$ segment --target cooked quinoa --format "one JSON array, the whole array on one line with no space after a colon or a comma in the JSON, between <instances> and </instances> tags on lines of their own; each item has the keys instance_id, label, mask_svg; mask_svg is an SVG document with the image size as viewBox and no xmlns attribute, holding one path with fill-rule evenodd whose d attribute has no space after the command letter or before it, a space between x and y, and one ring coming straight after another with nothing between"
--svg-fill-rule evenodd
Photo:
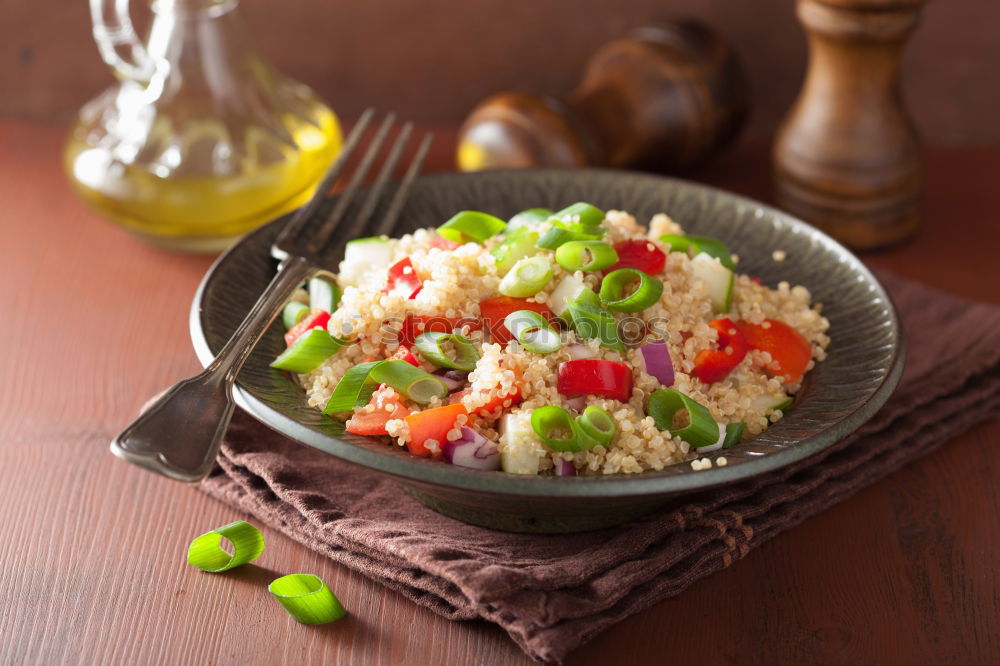
<instances>
[{"instance_id":1,"label":"cooked quinoa","mask_svg":"<svg viewBox=\"0 0 1000 666\"><path fill-rule=\"evenodd\" d=\"M467 377L468 389L460 399L467 413L458 415L444 440L457 440L466 426L497 444L501 455L518 462L516 472L552 474L555 467L569 461L579 474L639 473L689 461L694 469L707 469L713 465L680 437L658 428L646 413L648 397L663 386L645 370L638 341L623 353L600 346L599 339L583 340L569 327L561 327L562 348L547 354L533 353L514 340L503 346L492 340L487 329L467 324L455 331L472 340L481 357ZM707 408L718 424L745 422L743 440L754 437L783 416L773 396L792 396L801 386L772 373L774 360L768 352L753 348L723 380L707 384L693 374L698 353L717 347L719 332L708 324L723 317L765 327L774 319L797 330L812 348L807 370L826 356L828 322L806 288L782 282L772 289L745 275L735 275L730 309L725 313L714 312L705 282L694 274L692 257L657 239L666 234L684 234L682 227L665 214L656 215L644 227L629 213L609 210L604 221L607 244L641 240L666 254L664 271L654 276L664 284L660 298L639 313L612 312L619 324L643 325L648 336L665 340L674 371L674 388ZM481 318L480 303L497 296L501 278L492 249L504 240L503 234L449 249L440 245L435 229L422 229L388 242L391 264L407 257L424 285L414 297L386 292L386 265L342 267L342 298L327 327L331 335L351 341L310 373L297 375L311 406L323 409L344 373L363 362L390 358L399 351L398 331L408 316L436 316L475 322ZM531 411L543 406L562 406L575 415L591 404L604 409L618 424L612 443L574 452L554 452L530 432ZM589 394L581 399L569 399L558 392L555 380L560 364L577 358L583 349L590 357L627 364L632 373L631 397L625 402ZM540 292L526 299L529 303L545 304L569 271L552 261L553 277ZM411 438L406 418L397 418L384 424L390 442L403 448ZM601 287L602 271L574 272L575 277L596 292ZM447 404L447 399L435 398L428 405L406 404L410 415ZM410 349L422 369L431 372L439 369L415 349ZM520 424L517 437L502 436L501 423ZM445 441L428 440L423 443L432 454L439 454ZM382 409L374 400L357 413ZM498 405L491 413L475 413L487 404ZM381 394L400 399L399 394L386 387ZM537 228L544 233L548 222Z\"/></svg>"}]
</instances>

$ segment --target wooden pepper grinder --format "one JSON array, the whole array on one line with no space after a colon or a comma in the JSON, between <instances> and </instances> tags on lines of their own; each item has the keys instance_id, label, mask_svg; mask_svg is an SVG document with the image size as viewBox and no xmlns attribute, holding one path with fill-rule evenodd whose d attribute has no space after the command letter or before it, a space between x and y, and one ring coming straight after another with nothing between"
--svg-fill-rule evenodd
<instances>
[{"instance_id":1,"label":"wooden pepper grinder","mask_svg":"<svg viewBox=\"0 0 1000 666\"><path fill-rule=\"evenodd\" d=\"M898 242L914 232L918 221L918 199L921 182L921 156L916 131L905 110L899 90L898 72L905 41L917 23L923 0L797 0L797 15L809 34L810 64L803 88L778 133L773 152L778 205L816 225L854 249L867 249Z\"/></svg>"},{"instance_id":2,"label":"wooden pepper grinder","mask_svg":"<svg viewBox=\"0 0 1000 666\"><path fill-rule=\"evenodd\" d=\"M460 170L473 171L495 167L558 166L609 166L671 171L682 170L706 161L735 137L744 122L748 104L748 88L744 71L736 55L715 31L694 20L678 20L641 28L626 37L606 44L589 59L581 82L565 101L514 92L499 93L483 101L472 111L460 131L457 161Z\"/></svg>"}]
</instances>

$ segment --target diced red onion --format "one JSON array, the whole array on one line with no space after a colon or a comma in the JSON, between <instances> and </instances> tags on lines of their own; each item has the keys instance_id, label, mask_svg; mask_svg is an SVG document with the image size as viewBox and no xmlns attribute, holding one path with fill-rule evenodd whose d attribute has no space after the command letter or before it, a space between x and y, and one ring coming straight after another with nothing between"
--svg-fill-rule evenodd
<instances>
[{"instance_id":1,"label":"diced red onion","mask_svg":"<svg viewBox=\"0 0 1000 666\"><path fill-rule=\"evenodd\" d=\"M468 372L445 369L440 369L432 373L443 381L450 392L456 391L464 386L467 382Z\"/></svg>"},{"instance_id":2,"label":"diced red onion","mask_svg":"<svg viewBox=\"0 0 1000 666\"><path fill-rule=\"evenodd\" d=\"M575 476L577 472L576 468L571 461L561 460L555 466L555 476Z\"/></svg>"},{"instance_id":3,"label":"diced red onion","mask_svg":"<svg viewBox=\"0 0 1000 666\"><path fill-rule=\"evenodd\" d=\"M669 387L674 383L674 370L667 346L666 341L658 341L645 344L640 349L646 372L657 380L663 385Z\"/></svg>"},{"instance_id":4,"label":"diced red onion","mask_svg":"<svg viewBox=\"0 0 1000 666\"><path fill-rule=\"evenodd\" d=\"M575 411L580 412L586 407L586 395L581 395L567 399L564 402L566 407Z\"/></svg>"},{"instance_id":5,"label":"diced red onion","mask_svg":"<svg viewBox=\"0 0 1000 666\"><path fill-rule=\"evenodd\" d=\"M455 465L469 468L487 470L500 470L500 459L497 444L471 428L464 426L460 429L462 436L457 440L444 442L442 449L445 459Z\"/></svg>"},{"instance_id":6,"label":"diced red onion","mask_svg":"<svg viewBox=\"0 0 1000 666\"><path fill-rule=\"evenodd\" d=\"M583 344L576 343L567 346L566 349L574 360L586 359L593 358L595 355L590 346Z\"/></svg>"}]
</instances>

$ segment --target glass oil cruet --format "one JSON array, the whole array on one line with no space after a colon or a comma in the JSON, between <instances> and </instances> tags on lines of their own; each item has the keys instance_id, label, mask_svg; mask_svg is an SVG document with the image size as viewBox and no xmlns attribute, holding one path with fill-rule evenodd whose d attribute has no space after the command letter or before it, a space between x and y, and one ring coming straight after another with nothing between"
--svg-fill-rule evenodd
<instances>
[{"instance_id":1,"label":"glass oil cruet","mask_svg":"<svg viewBox=\"0 0 1000 666\"><path fill-rule=\"evenodd\" d=\"M238 0L153 0L150 34L146 44L138 39L129 16L128 0L90 0L95 39L101 54L117 78L117 83L83 107L64 152L66 169L78 193L97 210L148 241L173 249L207 252L223 249L244 233L304 203L341 146L341 134L336 116L309 88L278 73L254 53L237 11Z\"/></svg>"}]
</instances>

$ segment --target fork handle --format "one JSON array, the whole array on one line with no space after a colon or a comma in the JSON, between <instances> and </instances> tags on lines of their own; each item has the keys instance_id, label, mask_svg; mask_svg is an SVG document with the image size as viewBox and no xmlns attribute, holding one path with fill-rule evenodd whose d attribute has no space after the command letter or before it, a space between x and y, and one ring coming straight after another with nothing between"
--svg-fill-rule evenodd
<instances>
[{"instance_id":1,"label":"fork handle","mask_svg":"<svg viewBox=\"0 0 1000 666\"><path fill-rule=\"evenodd\" d=\"M276 275L229 340L212 362L199 374L175 384L151 404L139 417L112 440L110 447L114 454L132 463L174 479L192 482L202 479L211 469L233 412L232 386L238 373L254 348L291 294L316 269L310 260L292 256L283 261Z\"/></svg>"}]
</instances>

